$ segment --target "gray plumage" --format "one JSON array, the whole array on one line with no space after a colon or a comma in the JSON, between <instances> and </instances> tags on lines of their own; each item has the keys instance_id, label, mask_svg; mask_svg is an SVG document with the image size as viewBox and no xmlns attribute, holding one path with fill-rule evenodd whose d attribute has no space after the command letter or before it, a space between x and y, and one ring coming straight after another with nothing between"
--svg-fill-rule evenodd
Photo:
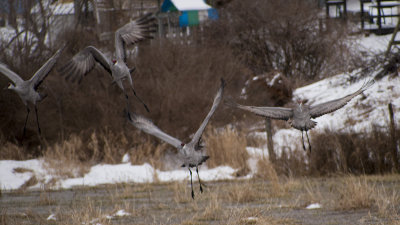
<instances>
[{"instance_id":1,"label":"gray plumage","mask_svg":"<svg viewBox=\"0 0 400 225\"><path fill-rule=\"evenodd\" d=\"M130 86L134 94L143 105L149 111L147 106L137 95L134 89L131 74L136 68L129 69L126 64L126 51L125 46L129 44L135 44L142 40L152 38L152 35L155 31L155 17L151 14L146 14L146 15L138 19L132 21L120 28L115 33L115 60L110 60L98 49L92 46L88 46L82 50L64 65L60 70L61 73L66 75L66 80L70 80L73 82L77 81L80 83L84 76L89 73L93 69L97 62L110 74L113 80L112 83L116 83L118 86L124 93L128 102L128 96L125 91L123 84L123 80L128 80Z\"/></svg>"},{"instance_id":2,"label":"gray plumage","mask_svg":"<svg viewBox=\"0 0 400 225\"><path fill-rule=\"evenodd\" d=\"M207 160L210 156L203 155L201 150L203 146L201 144L201 137L211 117L214 113L219 105L223 96L223 94L225 83L223 79L221 79L221 84L219 89L214 99L211 109L189 143L185 143L169 135L162 131L149 120L142 116L137 114L129 114L129 122L138 129L144 132L154 136L168 143L177 148L179 152L178 156L183 162L182 167L188 167L190 172L191 182L192 185L192 173L190 169L192 167L196 167L196 171L198 175L198 166ZM202 188L200 178L199 177L200 189L202 193ZM192 188L192 198L194 198L193 186Z\"/></svg>"},{"instance_id":3,"label":"gray plumage","mask_svg":"<svg viewBox=\"0 0 400 225\"><path fill-rule=\"evenodd\" d=\"M37 102L41 101L45 96L37 92L37 89L47 76L56 63L60 55L63 48L61 48L32 76L29 80L24 80L17 74L11 70L4 64L0 63L0 73L8 77L12 82L8 87L8 89L15 91L19 96L23 103L27 109L27 115L25 121L23 134L22 139L25 133L26 125L30 110L29 109L28 103L34 104L36 116L39 135L41 133L38 119L37 110Z\"/></svg>"},{"instance_id":4,"label":"gray plumage","mask_svg":"<svg viewBox=\"0 0 400 225\"><path fill-rule=\"evenodd\" d=\"M264 107L246 106L238 104L232 101L226 101L226 104L232 107L237 108L254 113L254 114L268 118L288 121L290 125L294 128L299 130L302 132L303 148L305 150L303 135L303 131L307 132L306 133L309 145L311 152L311 146L309 140L307 131L315 127L317 123L310 119L316 118L321 116L335 111L343 107L352 99L361 93L374 84L375 80L370 80L362 85L360 89L355 92L344 97L319 104L313 106L305 105L301 103L292 108L276 107Z\"/></svg>"}]
</instances>

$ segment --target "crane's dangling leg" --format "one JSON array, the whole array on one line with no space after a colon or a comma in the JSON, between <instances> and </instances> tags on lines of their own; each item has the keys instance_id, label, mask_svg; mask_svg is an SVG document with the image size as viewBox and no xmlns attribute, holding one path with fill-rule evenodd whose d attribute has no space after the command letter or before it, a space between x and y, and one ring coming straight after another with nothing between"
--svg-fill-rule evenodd
<instances>
[{"instance_id":1,"label":"crane's dangling leg","mask_svg":"<svg viewBox=\"0 0 400 225\"><path fill-rule=\"evenodd\" d=\"M23 132L21 140L22 143L22 139L23 140L25 136L26 130L27 121L29 116L30 110L28 106L27 107L27 113L23 129Z\"/></svg>"},{"instance_id":2,"label":"crane's dangling leg","mask_svg":"<svg viewBox=\"0 0 400 225\"><path fill-rule=\"evenodd\" d=\"M147 106L143 101L136 93L132 85L132 90L136 98L142 103L145 108L147 112L150 112L148 107Z\"/></svg>"},{"instance_id":3,"label":"crane's dangling leg","mask_svg":"<svg viewBox=\"0 0 400 225\"><path fill-rule=\"evenodd\" d=\"M309 138L307 131L306 130L306 135L308 142L309 146L309 150L311 154L311 146Z\"/></svg>"},{"instance_id":4,"label":"crane's dangling leg","mask_svg":"<svg viewBox=\"0 0 400 225\"><path fill-rule=\"evenodd\" d=\"M191 185L191 194L193 200L194 198L193 183L192 182L192 170L191 172L189 165L188 168L190 173Z\"/></svg>"},{"instance_id":5,"label":"crane's dangling leg","mask_svg":"<svg viewBox=\"0 0 400 225\"><path fill-rule=\"evenodd\" d=\"M302 140L303 150L306 151L305 145L304 142L303 131L301 131L302 135Z\"/></svg>"},{"instance_id":6,"label":"crane's dangling leg","mask_svg":"<svg viewBox=\"0 0 400 225\"><path fill-rule=\"evenodd\" d=\"M200 192L203 193L203 191L202 184L200 179L198 170L198 166L196 166L196 171L197 173L200 186Z\"/></svg>"},{"instance_id":7,"label":"crane's dangling leg","mask_svg":"<svg viewBox=\"0 0 400 225\"><path fill-rule=\"evenodd\" d=\"M37 124L38 132L39 136L41 136L41 130L39 124L38 114L37 110L37 106L35 104L35 111Z\"/></svg>"}]
</instances>

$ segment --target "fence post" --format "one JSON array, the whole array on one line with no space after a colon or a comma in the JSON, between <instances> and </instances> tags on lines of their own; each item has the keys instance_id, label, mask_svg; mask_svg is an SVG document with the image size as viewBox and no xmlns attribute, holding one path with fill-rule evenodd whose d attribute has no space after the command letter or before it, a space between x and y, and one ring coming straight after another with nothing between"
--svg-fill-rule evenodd
<instances>
[{"instance_id":1,"label":"fence post","mask_svg":"<svg viewBox=\"0 0 400 225\"><path fill-rule=\"evenodd\" d=\"M394 116L393 107L391 103L389 103L388 106L390 121L390 127L391 141L392 157L393 165L394 169L391 169L395 172L398 172L400 168L399 167L398 157L397 152L397 144L396 133L396 129L395 125Z\"/></svg>"},{"instance_id":2,"label":"fence post","mask_svg":"<svg viewBox=\"0 0 400 225\"><path fill-rule=\"evenodd\" d=\"M270 162L274 164L276 160L276 157L273 146L272 134L271 119L267 118L265 120L265 127L267 135L267 145L269 157ZM263 156L264 158L264 155Z\"/></svg>"}]
</instances>

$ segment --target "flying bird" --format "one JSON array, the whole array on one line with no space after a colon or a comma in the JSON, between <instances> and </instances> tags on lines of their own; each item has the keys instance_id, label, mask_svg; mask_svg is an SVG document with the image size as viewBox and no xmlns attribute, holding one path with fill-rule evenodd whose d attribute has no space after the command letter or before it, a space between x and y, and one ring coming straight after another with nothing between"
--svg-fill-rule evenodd
<instances>
[{"instance_id":1,"label":"flying bird","mask_svg":"<svg viewBox=\"0 0 400 225\"><path fill-rule=\"evenodd\" d=\"M191 183L191 195L194 200L194 195L192 179L192 172L190 168L195 167L197 173L200 186L200 191L203 192L202 184L199 176L198 167L200 165L207 160L209 156L203 154L201 150L204 146L201 143L201 138L205 128L209 121L211 117L214 113L219 105L223 96L225 81L221 78L221 84L219 89L214 99L211 109L189 143L185 143L181 141L176 138L169 135L162 131L149 120L141 115L128 113L128 118L130 123L138 129L144 132L154 136L170 144L178 149L178 156L183 162L182 167L188 167L190 175Z\"/></svg>"},{"instance_id":2,"label":"flying bird","mask_svg":"<svg viewBox=\"0 0 400 225\"><path fill-rule=\"evenodd\" d=\"M32 103L34 106L36 117L38 131L39 137L41 134L41 130L39 124L37 109L37 103L44 99L48 95L43 95L37 92L38 88L50 72L56 63L58 59L63 48L60 48L30 79L25 81L17 74L11 70L4 64L0 63L0 72L7 77L13 82L9 84L8 89L15 91L19 96L26 107L27 113L24 125L22 139L23 139L25 135L26 127L27 122L30 111L28 103Z\"/></svg>"},{"instance_id":3,"label":"flying bird","mask_svg":"<svg viewBox=\"0 0 400 225\"><path fill-rule=\"evenodd\" d=\"M288 121L289 125L294 128L300 130L302 133L302 141L303 149L306 150L304 142L304 138L303 133L305 131L307 139L309 146L309 150L311 153L311 146L308 135L308 131L316 126L317 122L310 120L335 111L343 107L352 99L358 95L362 93L367 89L374 84L375 80L370 80L362 85L360 89L353 93L341 98L329 101L319 104L313 106L305 105L304 106L303 101L299 101L297 105L291 108L277 107L263 107L249 106L241 105L231 100L225 101L226 104L232 107L237 108L254 113L254 114L271 119L275 119Z\"/></svg>"},{"instance_id":4,"label":"flying bird","mask_svg":"<svg viewBox=\"0 0 400 225\"><path fill-rule=\"evenodd\" d=\"M124 25L115 32L115 58L111 60L104 55L100 50L92 46L88 46L82 50L64 65L60 70L61 74L66 74L66 80L72 79L72 82L78 81L80 83L83 77L91 71L92 71L96 64L97 61L111 76L113 80L112 83L116 83L120 89L124 92L127 102L128 108L129 110L129 105L128 96L124 89L123 82L124 80L128 80L130 86L137 99L144 105L145 109L149 112L149 110L147 106L137 94L133 86L131 74L135 69L135 67L129 69L126 63L127 58L125 46L129 44L135 44L145 39L150 39L154 37L150 36L155 32L155 17L150 13L149 13Z\"/></svg>"}]
</instances>

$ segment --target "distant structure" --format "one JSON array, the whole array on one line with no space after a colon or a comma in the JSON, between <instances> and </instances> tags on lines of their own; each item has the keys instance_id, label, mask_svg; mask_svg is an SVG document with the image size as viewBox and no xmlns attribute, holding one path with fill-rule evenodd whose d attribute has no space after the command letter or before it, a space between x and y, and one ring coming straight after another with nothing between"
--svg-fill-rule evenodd
<instances>
[{"instance_id":1,"label":"distant structure","mask_svg":"<svg viewBox=\"0 0 400 225\"><path fill-rule=\"evenodd\" d=\"M161 35L165 35L171 38L182 35L190 36L190 27L196 27L209 20L218 20L218 11L207 4L202 0L164 0L161 6L160 12L158 15L160 27L159 31Z\"/></svg>"},{"instance_id":2,"label":"distant structure","mask_svg":"<svg viewBox=\"0 0 400 225\"><path fill-rule=\"evenodd\" d=\"M326 15L329 19L331 17L330 12L330 7L335 8L335 18L344 18L344 20L347 16L347 1L345 0L325 0L326 11Z\"/></svg>"},{"instance_id":3,"label":"distant structure","mask_svg":"<svg viewBox=\"0 0 400 225\"><path fill-rule=\"evenodd\" d=\"M300 130L302 133L302 141L303 149L306 150L304 142L303 132L305 131L307 137L310 153L311 151L311 146L308 135L307 131L315 127L317 123L310 119L316 118L321 116L335 111L343 107L352 99L358 95L362 93L368 88L374 84L374 79L364 83L360 89L353 93L344 97L334 100L319 104L314 106L304 105L303 101L299 101L297 105L293 108L275 107L264 107L246 106L238 104L232 101L233 100L226 101L226 104L232 107L237 108L254 113L254 114L268 118L288 121L289 125L296 129Z\"/></svg>"},{"instance_id":4,"label":"distant structure","mask_svg":"<svg viewBox=\"0 0 400 225\"><path fill-rule=\"evenodd\" d=\"M15 91L19 95L27 110L27 113L24 125L22 139L23 139L25 135L26 127L27 122L30 111L28 103L32 103L34 105L36 117L38 131L39 137L41 134L39 123L37 109L37 102L42 100L47 96L39 94L37 91L38 88L50 72L56 63L61 53L62 49L59 49L37 72L33 75L31 79L26 81L22 80L20 76L12 71L5 65L0 63L0 72L6 76L14 83L9 85L8 89Z\"/></svg>"},{"instance_id":5,"label":"distant structure","mask_svg":"<svg viewBox=\"0 0 400 225\"><path fill-rule=\"evenodd\" d=\"M210 156L203 155L201 151L204 147L201 143L201 138L205 128L207 125L211 117L214 113L219 105L223 96L225 81L221 78L221 84L219 89L214 99L211 109L189 143L185 143L165 133L156 126L149 120L142 116L137 114L130 114L128 111L128 118L130 123L138 129L144 132L154 136L168 143L177 148L179 152L178 156L183 162L182 167L187 167L190 173L191 185L191 195L194 200L194 195L192 179L192 172L190 168L195 167L197 173L200 186L200 191L203 192L202 184L199 176L198 167L200 165L207 160Z\"/></svg>"},{"instance_id":6,"label":"distant structure","mask_svg":"<svg viewBox=\"0 0 400 225\"><path fill-rule=\"evenodd\" d=\"M400 1L386 0L360 0L360 5L361 27L363 30L370 31L376 34L381 35L388 34L393 32L398 19L399 19L400 13L399 9L400 5ZM365 26L365 22L367 22L369 26Z\"/></svg>"}]
</instances>

